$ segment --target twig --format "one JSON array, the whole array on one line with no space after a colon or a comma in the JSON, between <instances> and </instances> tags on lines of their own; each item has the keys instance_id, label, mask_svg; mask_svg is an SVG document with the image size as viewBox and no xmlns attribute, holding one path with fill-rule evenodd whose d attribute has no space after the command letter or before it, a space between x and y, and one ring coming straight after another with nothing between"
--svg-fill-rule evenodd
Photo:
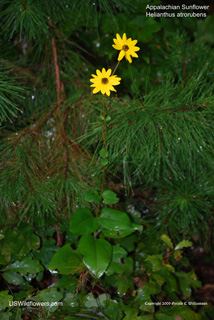
<instances>
[{"instance_id":1,"label":"twig","mask_svg":"<svg viewBox=\"0 0 214 320\"><path fill-rule=\"evenodd\" d=\"M58 247L62 247L63 245L63 238L59 231L58 226L54 226L56 231L57 240L56 245Z\"/></svg>"},{"instance_id":2,"label":"twig","mask_svg":"<svg viewBox=\"0 0 214 320\"><path fill-rule=\"evenodd\" d=\"M56 80L56 85L57 101L57 105L58 107L61 103L61 86L60 75L60 71L58 61L58 55L57 51L56 42L54 38L52 38L52 42L53 56L55 72Z\"/></svg>"},{"instance_id":3,"label":"twig","mask_svg":"<svg viewBox=\"0 0 214 320\"><path fill-rule=\"evenodd\" d=\"M186 63L184 60L183 64L182 68L183 68L184 77L183 82L183 88L185 88L186 84L187 77L186 76Z\"/></svg>"}]
</instances>

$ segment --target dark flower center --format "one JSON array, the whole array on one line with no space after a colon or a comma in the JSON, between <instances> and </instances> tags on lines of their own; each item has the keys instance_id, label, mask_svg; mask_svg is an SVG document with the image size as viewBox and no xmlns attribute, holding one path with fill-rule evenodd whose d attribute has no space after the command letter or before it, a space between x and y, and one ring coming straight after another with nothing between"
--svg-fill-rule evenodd
<instances>
[{"instance_id":1,"label":"dark flower center","mask_svg":"<svg viewBox=\"0 0 214 320\"><path fill-rule=\"evenodd\" d=\"M122 50L127 51L129 50L129 47L127 45L123 45Z\"/></svg>"},{"instance_id":2,"label":"dark flower center","mask_svg":"<svg viewBox=\"0 0 214 320\"><path fill-rule=\"evenodd\" d=\"M110 81L106 78L102 78L101 82L103 83L101 84L106 84Z\"/></svg>"}]
</instances>

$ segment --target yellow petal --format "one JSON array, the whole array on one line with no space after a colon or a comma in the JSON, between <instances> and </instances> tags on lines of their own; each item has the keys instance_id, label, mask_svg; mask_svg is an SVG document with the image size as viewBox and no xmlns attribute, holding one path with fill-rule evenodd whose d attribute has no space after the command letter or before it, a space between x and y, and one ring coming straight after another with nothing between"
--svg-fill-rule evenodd
<instances>
[{"instance_id":1,"label":"yellow petal","mask_svg":"<svg viewBox=\"0 0 214 320\"><path fill-rule=\"evenodd\" d=\"M102 76L106 77L104 76L106 76L106 69L104 68L102 68Z\"/></svg>"},{"instance_id":2,"label":"yellow petal","mask_svg":"<svg viewBox=\"0 0 214 320\"><path fill-rule=\"evenodd\" d=\"M118 57L118 61L121 61L125 55L125 51L123 50L121 50Z\"/></svg>"},{"instance_id":3,"label":"yellow petal","mask_svg":"<svg viewBox=\"0 0 214 320\"><path fill-rule=\"evenodd\" d=\"M120 80L114 79L110 79L109 82L111 85L116 85L120 84Z\"/></svg>"},{"instance_id":4,"label":"yellow petal","mask_svg":"<svg viewBox=\"0 0 214 320\"><path fill-rule=\"evenodd\" d=\"M91 82L96 83L94 82L99 82L101 80L97 77L95 78L90 79Z\"/></svg>"},{"instance_id":5,"label":"yellow petal","mask_svg":"<svg viewBox=\"0 0 214 320\"><path fill-rule=\"evenodd\" d=\"M131 49L134 51L139 51L141 49L139 47L135 47Z\"/></svg>"},{"instance_id":6,"label":"yellow petal","mask_svg":"<svg viewBox=\"0 0 214 320\"><path fill-rule=\"evenodd\" d=\"M96 87L93 91L93 94L95 94L100 91L100 88Z\"/></svg>"},{"instance_id":7,"label":"yellow petal","mask_svg":"<svg viewBox=\"0 0 214 320\"><path fill-rule=\"evenodd\" d=\"M97 77L97 75L91 74L92 77Z\"/></svg>"},{"instance_id":8,"label":"yellow petal","mask_svg":"<svg viewBox=\"0 0 214 320\"><path fill-rule=\"evenodd\" d=\"M100 81L99 83L97 82L95 83L93 83L89 86L95 86L95 87L100 85Z\"/></svg>"},{"instance_id":9,"label":"yellow petal","mask_svg":"<svg viewBox=\"0 0 214 320\"><path fill-rule=\"evenodd\" d=\"M105 94L106 90L106 89L103 85L101 88L101 93L104 94Z\"/></svg>"},{"instance_id":10,"label":"yellow petal","mask_svg":"<svg viewBox=\"0 0 214 320\"><path fill-rule=\"evenodd\" d=\"M96 72L98 77L102 77L102 74L97 68Z\"/></svg>"},{"instance_id":11,"label":"yellow petal","mask_svg":"<svg viewBox=\"0 0 214 320\"><path fill-rule=\"evenodd\" d=\"M107 78L110 77L112 70L110 69L108 69L106 73L106 76Z\"/></svg>"},{"instance_id":12,"label":"yellow petal","mask_svg":"<svg viewBox=\"0 0 214 320\"><path fill-rule=\"evenodd\" d=\"M117 50L121 50L122 49L122 45L113 45L111 46Z\"/></svg>"},{"instance_id":13,"label":"yellow petal","mask_svg":"<svg viewBox=\"0 0 214 320\"><path fill-rule=\"evenodd\" d=\"M115 83L113 82L117 82L121 81L121 78L120 78L116 76L111 76L109 79L110 83L113 84Z\"/></svg>"},{"instance_id":14,"label":"yellow petal","mask_svg":"<svg viewBox=\"0 0 214 320\"><path fill-rule=\"evenodd\" d=\"M116 35L117 40L120 42L122 42L122 39L118 33Z\"/></svg>"},{"instance_id":15,"label":"yellow petal","mask_svg":"<svg viewBox=\"0 0 214 320\"><path fill-rule=\"evenodd\" d=\"M132 42L132 38L130 38L126 40L126 44L128 45Z\"/></svg>"},{"instance_id":16,"label":"yellow petal","mask_svg":"<svg viewBox=\"0 0 214 320\"><path fill-rule=\"evenodd\" d=\"M132 40L134 41L131 41L130 45L133 46L135 46L138 41L136 40Z\"/></svg>"},{"instance_id":17,"label":"yellow petal","mask_svg":"<svg viewBox=\"0 0 214 320\"><path fill-rule=\"evenodd\" d=\"M106 89L106 93L109 97L110 95L110 90L108 89Z\"/></svg>"},{"instance_id":18,"label":"yellow petal","mask_svg":"<svg viewBox=\"0 0 214 320\"><path fill-rule=\"evenodd\" d=\"M125 41L127 40L126 33L124 33L123 36L122 40Z\"/></svg>"},{"instance_id":19,"label":"yellow petal","mask_svg":"<svg viewBox=\"0 0 214 320\"><path fill-rule=\"evenodd\" d=\"M119 40L114 38L113 40L116 45L119 45L120 43L120 41Z\"/></svg>"},{"instance_id":20,"label":"yellow petal","mask_svg":"<svg viewBox=\"0 0 214 320\"><path fill-rule=\"evenodd\" d=\"M115 88L111 85L108 86L109 90L114 91L116 92Z\"/></svg>"},{"instance_id":21,"label":"yellow petal","mask_svg":"<svg viewBox=\"0 0 214 320\"><path fill-rule=\"evenodd\" d=\"M132 60L129 54L126 53L126 59L130 62L128 63L132 63Z\"/></svg>"},{"instance_id":22,"label":"yellow petal","mask_svg":"<svg viewBox=\"0 0 214 320\"><path fill-rule=\"evenodd\" d=\"M135 52L131 52L130 55L133 57L138 58L138 56Z\"/></svg>"}]
</instances>

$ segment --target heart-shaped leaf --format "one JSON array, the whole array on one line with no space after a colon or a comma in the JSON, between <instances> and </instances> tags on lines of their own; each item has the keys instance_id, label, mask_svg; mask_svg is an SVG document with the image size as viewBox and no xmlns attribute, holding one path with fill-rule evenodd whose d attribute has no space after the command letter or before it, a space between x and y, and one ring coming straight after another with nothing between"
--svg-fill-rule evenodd
<instances>
[{"instance_id":1,"label":"heart-shaped leaf","mask_svg":"<svg viewBox=\"0 0 214 320\"><path fill-rule=\"evenodd\" d=\"M89 191L85 193L85 200L89 202L99 202L101 201L101 197L99 195L97 191L93 190L94 191Z\"/></svg>"},{"instance_id":2,"label":"heart-shaped leaf","mask_svg":"<svg viewBox=\"0 0 214 320\"><path fill-rule=\"evenodd\" d=\"M102 210L101 215L99 220L102 227L107 229L109 230L113 230L117 231L126 230L130 228L131 226L131 222L129 216L124 212L116 210L109 208L105 208L103 209Z\"/></svg>"},{"instance_id":3,"label":"heart-shaped leaf","mask_svg":"<svg viewBox=\"0 0 214 320\"><path fill-rule=\"evenodd\" d=\"M104 200L103 202L106 204L113 204L118 203L119 199L118 197L117 199L117 194L110 190L107 190L103 192L102 196Z\"/></svg>"},{"instance_id":4,"label":"heart-shaped leaf","mask_svg":"<svg viewBox=\"0 0 214 320\"><path fill-rule=\"evenodd\" d=\"M75 211L71 218L71 222L70 231L73 233L81 235L88 234L89 234L97 230L99 226L99 224L96 218L94 218L90 210L88 209L79 209Z\"/></svg>"},{"instance_id":5,"label":"heart-shaped leaf","mask_svg":"<svg viewBox=\"0 0 214 320\"><path fill-rule=\"evenodd\" d=\"M70 244L66 244L66 245L62 247L56 252L51 261L49 265L49 269L52 270L58 269L61 274L68 274L79 271L81 269L79 268L83 266L81 256L74 250L70 247Z\"/></svg>"},{"instance_id":6,"label":"heart-shaped leaf","mask_svg":"<svg viewBox=\"0 0 214 320\"><path fill-rule=\"evenodd\" d=\"M79 246L79 251L82 253L83 257L83 261L84 263L91 272L93 274L98 278L100 278L103 274L107 268L111 260L112 254L112 247L109 242L103 239L94 239L92 235L85 235L80 239Z\"/></svg>"}]
</instances>

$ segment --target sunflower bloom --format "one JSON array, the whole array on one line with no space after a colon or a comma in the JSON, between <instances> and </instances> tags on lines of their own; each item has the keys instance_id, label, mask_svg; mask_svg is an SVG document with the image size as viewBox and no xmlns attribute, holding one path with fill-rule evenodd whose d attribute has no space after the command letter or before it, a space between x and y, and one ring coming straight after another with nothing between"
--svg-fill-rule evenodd
<instances>
[{"instance_id":1,"label":"sunflower bloom","mask_svg":"<svg viewBox=\"0 0 214 320\"><path fill-rule=\"evenodd\" d=\"M120 78L115 75L112 75L111 77L112 70L110 69L109 68L106 72L105 68L103 68L101 73L99 70L96 70L97 75L92 74L92 76L93 78L89 80L93 83L90 87L94 87L93 92L93 94L95 94L100 91L103 95L106 94L109 96L110 96L110 90L116 92L116 91L113 86L121 84L120 83L121 78Z\"/></svg>"},{"instance_id":2,"label":"sunflower bloom","mask_svg":"<svg viewBox=\"0 0 214 320\"><path fill-rule=\"evenodd\" d=\"M132 38L127 39L126 33L123 34L122 39L118 33L116 35L116 39L113 39L113 40L115 44L111 45L117 50L121 50L120 51L118 58L118 61L122 60L124 56L129 62L129 63L133 63L132 62L131 56L134 57L138 58L138 56L135 52L140 50L140 48L135 46L137 42L137 40L132 40Z\"/></svg>"}]
</instances>

